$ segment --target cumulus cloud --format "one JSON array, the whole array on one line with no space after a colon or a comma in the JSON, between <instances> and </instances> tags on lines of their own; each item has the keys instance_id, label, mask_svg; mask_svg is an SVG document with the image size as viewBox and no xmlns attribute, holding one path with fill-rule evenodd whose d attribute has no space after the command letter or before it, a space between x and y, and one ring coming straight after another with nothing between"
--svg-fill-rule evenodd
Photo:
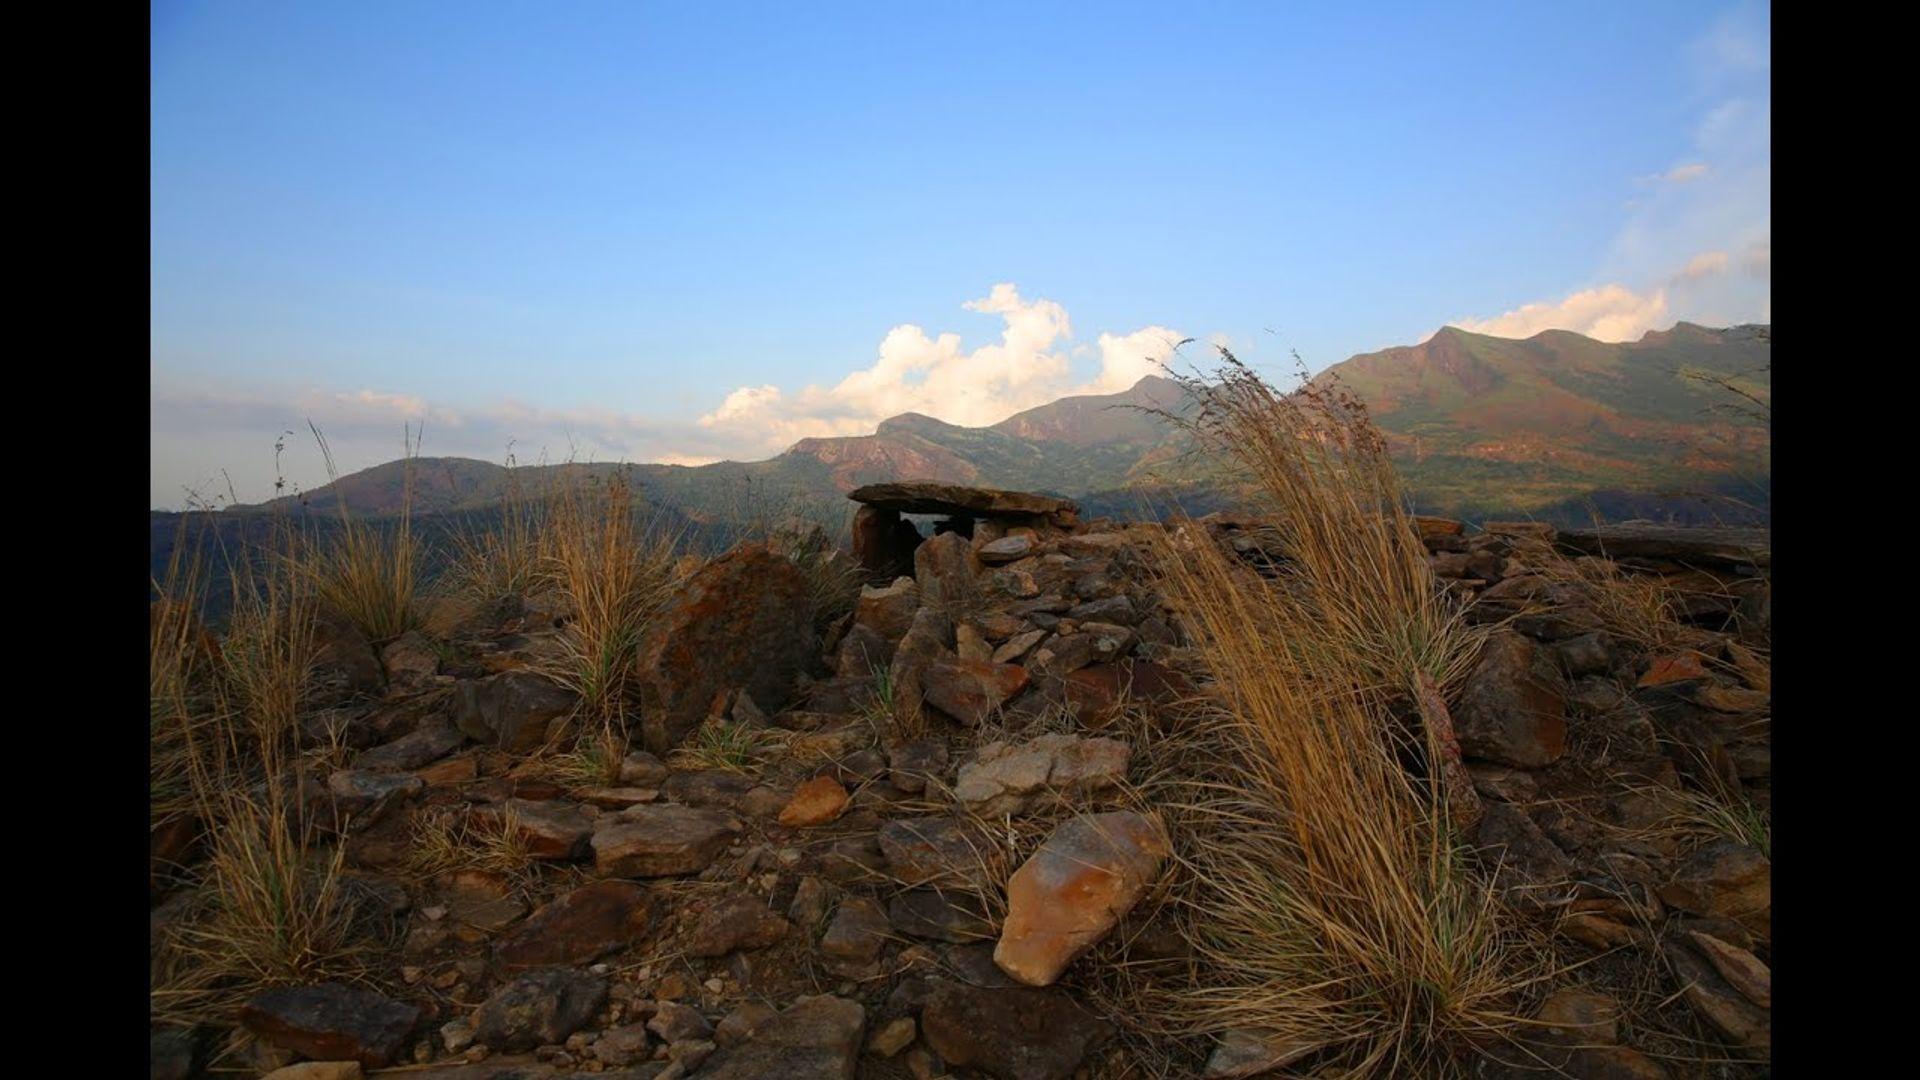
<instances>
[{"instance_id":1,"label":"cumulus cloud","mask_svg":"<svg viewBox=\"0 0 1920 1080\"><path fill-rule=\"evenodd\" d=\"M1665 322L1668 310L1667 294L1663 288L1644 296L1620 284L1611 284L1575 292L1557 301L1530 303L1490 319L1460 319L1453 324L1470 332L1510 338L1526 338L1549 329L1569 330L1598 340L1614 342L1634 340Z\"/></svg>"},{"instance_id":2,"label":"cumulus cloud","mask_svg":"<svg viewBox=\"0 0 1920 1080\"><path fill-rule=\"evenodd\" d=\"M743 440L771 454L803 438L867 434L888 417L911 412L966 426L983 426L1070 394L1109 393L1124 390L1154 370L1152 361L1166 358L1183 335L1165 327L1151 326L1123 334L1103 333L1098 336L1099 369L1088 381L1075 382L1070 359L1073 330L1067 310L1054 300L1023 298L1014 283L999 283L984 297L963 303L964 310L998 316L1004 324L998 341L967 351L956 332L932 336L912 323L895 326L881 339L873 365L852 372L830 387L811 385L792 393L771 385L738 388L697 422L710 431Z\"/></svg>"},{"instance_id":3,"label":"cumulus cloud","mask_svg":"<svg viewBox=\"0 0 1920 1080\"><path fill-rule=\"evenodd\" d=\"M687 465L765 458L808 436L869 435L883 419L913 411L961 425L981 426L1069 394L1118 392L1151 373L1185 335L1154 325L1127 333L1101 333L1081 363L1092 371L1079 381L1070 362L1072 326L1066 309L1051 299L1024 299L1010 282L964 305L966 310L997 317L1003 325L998 339L967 351L956 332L931 336L915 325L897 325L882 337L872 366L849 373L830 387L809 386L793 393L771 384L739 387L696 421L666 421L600 409L548 409L508 400L455 409L415 395L376 388L343 390L279 385L212 386L157 379L151 392L151 505L181 506L187 491L224 494L230 480L240 502L269 498L276 477L285 477L296 490L326 484L323 462L306 428L310 419L324 434L343 473L399 458L405 450L404 432L425 430L421 453L527 464L573 459ZM277 458L272 443L279 432L293 433Z\"/></svg>"}]
</instances>

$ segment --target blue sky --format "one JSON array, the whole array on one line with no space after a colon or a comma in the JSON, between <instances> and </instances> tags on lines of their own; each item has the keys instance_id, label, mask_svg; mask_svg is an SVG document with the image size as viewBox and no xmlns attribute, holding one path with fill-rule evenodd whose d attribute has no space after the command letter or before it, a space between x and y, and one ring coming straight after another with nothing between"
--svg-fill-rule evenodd
<instances>
[{"instance_id":1,"label":"blue sky","mask_svg":"<svg viewBox=\"0 0 1920 1080\"><path fill-rule=\"evenodd\" d=\"M1314 369L1362 351L1423 340L1445 323L1521 337L1554 325L1624 340L1683 318L1716 325L1770 319L1770 17L1765 5L1688 3L1339 5L1237 4L155 4L151 40L151 247L152 505L180 506L186 487L267 494L278 433L299 429L283 465L296 484L324 482L304 420L323 426L345 470L399 457L404 423L425 421L427 454L547 456L680 461L767 457L803 434L856 434L907 408L980 424L1065 392L1118 389L1171 334L1221 341L1277 371L1295 348Z\"/></svg>"}]
</instances>

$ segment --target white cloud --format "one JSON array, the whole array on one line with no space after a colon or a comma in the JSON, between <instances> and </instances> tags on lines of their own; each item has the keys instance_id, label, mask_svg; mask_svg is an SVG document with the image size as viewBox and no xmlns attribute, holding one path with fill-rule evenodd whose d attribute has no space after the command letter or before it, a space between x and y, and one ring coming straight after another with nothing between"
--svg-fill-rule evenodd
<instances>
[{"instance_id":1,"label":"white cloud","mask_svg":"<svg viewBox=\"0 0 1920 1080\"><path fill-rule=\"evenodd\" d=\"M1071 370L1069 343L1073 333L1067 310L1054 300L1024 300L1013 283L999 283L984 297L964 303L965 310L1000 316L1004 324L999 341L966 351L955 332L932 337L911 323L893 327L881 340L873 366L849 373L831 387L811 385L791 394L771 385L736 389L698 422L703 427L771 454L802 438L870 434L880 421L910 411L959 425L983 426L1072 393L1110 393L1126 389L1153 370L1152 360L1165 358L1183 334L1155 325L1125 334L1102 333L1098 339L1100 369L1090 380L1076 385Z\"/></svg>"},{"instance_id":2,"label":"white cloud","mask_svg":"<svg viewBox=\"0 0 1920 1080\"><path fill-rule=\"evenodd\" d=\"M1666 290L1660 289L1645 296L1616 283L1576 292L1557 301L1530 303L1491 319L1461 319L1452 324L1471 332L1511 338L1525 338L1550 329L1570 330L1599 340L1614 342L1636 340L1648 330L1665 324L1668 307Z\"/></svg>"},{"instance_id":3,"label":"white cloud","mask_svg":"<svg viewBox=\"0 0 1920 1080\"><path fill-rule=\"evenodd\" d=\"M1726 252L1712 251L1698 254L1688 261L1679 273L1678 278L1688 281L1697 281L1723 274L1727 271L1730 261Z\"/></svg>"},{"instance_id":4,"label":"white cloud","mask_svg":"<svg viewBox=\"0 0 1920 1080\"><path fill-rule=\"evenodd\" d=\"M1547 329L1566 329L1609 341L1635 340L1649 329L1663 329L1681 320L1712 326L1770 320L1770 242L1771 182L1770 93L1767 83L1769 35L1764 8L1750 7L1729 11L1691 46L1695 92L1688 103L1699 115L1682 163L1662 174L1635 179L1645 190L1629 204L1630 211L1590 281L1607 283L1574 290L1557 299L1528 302L1497 316L1456 321L1460 328L1507 337L1526 337Z\"/></svg>"}]
</instances>

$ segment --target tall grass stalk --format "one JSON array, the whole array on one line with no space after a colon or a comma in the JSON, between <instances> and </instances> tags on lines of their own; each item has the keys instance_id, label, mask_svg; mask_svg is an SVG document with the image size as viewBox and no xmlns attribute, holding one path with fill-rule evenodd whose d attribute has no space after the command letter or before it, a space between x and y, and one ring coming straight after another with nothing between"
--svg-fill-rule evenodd
<instances>
[{"instance_id":1,"label":"tall grass stalk","mask_svg":"<svg viewBox=\"0 0 1920 1080\"><path fill-rule=\"evenodd\" d=\"M1455 683L1476 655L1478 636L1442 601L1379 435L1353 400L1318 387L1283 397L1222 349L1226 365L1202 392L1205 406L1195 425L1204 443L1238 468L1271 516L1285 558L1263 576L1203 537L1169 535L1158 553L1166 590L1207 669L1212 722L1193 725L1158 751L1166 762L1152 794L1170 817L1183 870L1175 907L1196 959L1191 982L1147 987L1139 1013L1164 1030L1218 1032L1241 1027L1308 1048L1342 1076L1437 1076L1464 1071L1468 1048L1508 1036L1533 960L1490 887L1464 856L1435 777L1407 771L1397 707L1418 693L1423 678L1442 688ZM1440 761L1430 734L1424 762Z\"/></svg>"},{"instance_id":2,"label":"tall grass stalk","mask_svg":"<svg viewBox=\"0 0 1920 1080\"><path fill-rule=\"evenodd\" d=\"M340 487L338 472L329 444L319 429L310 425L333 485L338 521L330 536L316 530L308 534L296 560L310 579L322 603L349 619L371 640L377 643L395 639L418 624L419 613L415 600L422 572L422 551L412 530L411 509L418 443L409 435L404 469L402 509L390 527L380 527L354 516Z\"/></svg>"},{"instance_id":3,"label":"tall grass stalk","mask_svg":"<svg viewBox=\"0 0 1920 1080\"><path fill-rule=\"evenodd\" d=\"M598 725L608 745L607 759L618 761L628 732L627 705L638 649L649 619L671 594L676 577L678 536L642 523L632 488L624 476L616 474L597 480L572 480L561 490L548 526L547 564L552 577L568 596L573 613L563 630L565 661L553 675L580 694L582 717Z\"/></svg>"},{"instance_id":4,"label":"tall grass stalk","mask_svg":"<svg viewBox=\"0 0 1920 1080\"><path fill-rule=\"evenodd\" d=\"M1345 669L1370 689L1408 699L1415 698L1423 674L1446 694L1458 686L1477 656L1482 637L1436 589L1427 554L1385 442L1362 402L1336 385L1309 385L1282 395L1223 347L1223 363L1210 384L1192 376L1180 379L1203 404L1193 417L1179 420L1212 456L1238 477L1256 505L1267 514L1283 557L1279 571L1290 587L1275 595L1296 617L1322 629L1286 642L1295 652L1332 648L1338 656L1301 659L1321 670Z\"/></svg>"}]
</instances>

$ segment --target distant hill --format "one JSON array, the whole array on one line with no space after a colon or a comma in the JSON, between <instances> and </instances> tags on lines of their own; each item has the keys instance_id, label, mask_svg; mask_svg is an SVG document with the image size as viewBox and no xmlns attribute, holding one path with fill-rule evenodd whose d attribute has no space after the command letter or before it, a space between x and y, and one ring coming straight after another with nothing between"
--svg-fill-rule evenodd
<instances>
[{"instance_id":1,"label":"distant hill","mask_svg":"<svg viewBox=\"0 0 1920 1080\"><path fill-rule=\"evenodd\" d=\"M1749 403L1713 380L1737 387L1763 403L1769 400L1770 327L1746 326L1718 330L1682 323L1631 343L1609 344L1559 330L1516 341L1445 328L1422 344L1355 356L1320 373L1315 382L1340 381L1369 404L1421 509L1464 516L1533 516L1547 520L1586 521L1593 507L1682 520L1765 516L1770 473L1769 427L1764 419L1729 408ZM771 460L698 466L586 464L509 468L463 458L426 458L413 461L415 515L469 515L500 504L511 491L538 492L569 471L589 475L625 469L652 503L693 524L715 525L777 510L841 523L850 509L843 494L870 481L917 479L1030 490L1079 498L1095 513L1126 513L1173 503L1213 509L1231 501L1192 454L1183 432L1159 412L1191 417L1197 403L1173 380L1150 375L1123 393L1063 398L986 427L963 427L911 412L883 421L870 436L804 439ZM302 513L331 513L339 497L362 516L394 515L404 503L406 464L394 461L350 475L316 491L226 513L245 515L276 506Z\"/></svg>"}]
</instances>

